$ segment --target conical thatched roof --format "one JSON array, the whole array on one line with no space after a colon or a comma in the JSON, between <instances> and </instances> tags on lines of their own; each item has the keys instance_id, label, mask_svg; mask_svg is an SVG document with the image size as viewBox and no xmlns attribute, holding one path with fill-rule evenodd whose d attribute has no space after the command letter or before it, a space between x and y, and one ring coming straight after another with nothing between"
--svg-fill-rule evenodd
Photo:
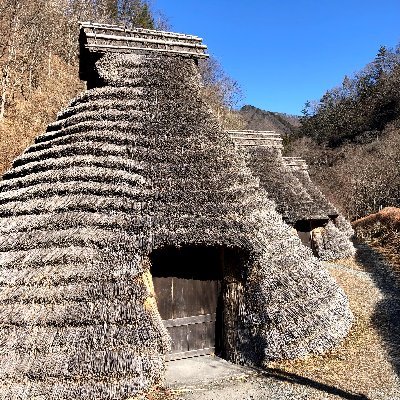
<instances>
[{"instance_id":1,"label":"conical thatched roof","mask_svg":"<svg viewBox=\"0 0 400 400\"><path fill-rule=\"evenodd\" d=\"M242 150L248 166L256 177L260 179L260 184L267 193L269 198L274 200L277 206L277 210L283 217L286 222L293 225L300 220L318 219L322 216L312 214L313 210L312 200L298 179L286 165L283 159L282 152L282 139L280 135L272 131L231 130L227 132L230 136L239 150Z\"/></svg>"},{"instance_id":2,"label":"conical thatched roof","mask_svg":"<svg viewBox=\"0 0 400 400\"><path fill-rule=\"evenodd\" d=\"M298 157L285 157L285 162L291 167L298 178L305 186L314 199L320 210L324 210L331 219L323 228L321 227L314 231L313 236L313 249L316 255L324 260L329 260L340 259L354 256L356 252L351 239L354 233L349 222L345 219L325 197L317 187L312 182L308 173L308 166L305 160Z\"/></svg>"},{"instance_id":3,"label":"conical thatched roof","mask_svg":"<svg viewBox=\"0 0 400 400\"><path fill-rule=\"evenodd\" d=\"M86 91L72 102L24 154L16 160L0 185L0 350L0 399L126 399L160 382L164 372L164 355L168 350L168 337L157 311L149 273L149 253L162 246L197 245L237 247L250 254L243 268L243 302L238 321L237 340L227 358L246 363L261 363L264 359L291 358L324 351L339 343L348 332L352 319L345 294L276 212L273 203L269 201L202 99L197 68L191 57L146 52L142 54L100 54L93 68L103 86Z\"/></svg>"},{"instance_id":4,"label":"conical thatched roof","mask_svg":"<svg viewBox=\"0 0 400 400\"><path fill-rule=\"evenodd\" d=\"M311 180L308 171L308 166L305 160L298 157L283 157L286 164L292 171L299 180L307 192L311 197L313 201L313 213L323 216L333 218L337 217L339 214L335 207L330 203L318 188Z\"/></svg>"},{"instance_id":5,"label":"conical thatched roof","mask_svg":"<svg viewBox=\"0 0 400 400\"><path fill-rule=\"evenodd\" d=\"M354 236L355 232L350 222L341 214L339 214L337 218L334 219L334 223L337 228L342 232L344 233L346 237L351 238Z\"/></svg>"}]
</instances>

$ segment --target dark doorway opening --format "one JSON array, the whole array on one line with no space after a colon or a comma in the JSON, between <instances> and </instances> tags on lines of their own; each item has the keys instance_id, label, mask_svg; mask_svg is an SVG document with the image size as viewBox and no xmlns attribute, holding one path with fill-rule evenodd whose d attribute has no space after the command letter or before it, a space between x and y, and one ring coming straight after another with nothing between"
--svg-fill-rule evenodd
<instances>
[{"instance_id":1,"label":"dark doorway opening","mask_svg":"<svg viewBox=\"0 0 400 400\"><path fill-rule=\"evenodd\" d=\"M320 227L324 227L328 223L329 219L312 219L308 220L300 220L296 222L294 227L297 231L297 233L303 244L311 248L312 248L312 230Z\"/></svg>"},{"instance_id":2,"label":"dark doorway opening","mask_svg":"<svg viewBox=\"0 0 400 400\"><path fill-rule=\"evenodd\" d=\"M232 297L233 288L241 287L245 278L243 274L244 256L239 250L221 247L193 246L167 247L154 250L150 256L152 266L151 270L158 307L161 317L172 339L172 350L166 359L171 360L216 353L221 356L225 356L232 345L232 332L235 328L238 317L236 313L240 308L238 304L241 300L234 289L236 296Z\"/></svg>"}]
</instances>

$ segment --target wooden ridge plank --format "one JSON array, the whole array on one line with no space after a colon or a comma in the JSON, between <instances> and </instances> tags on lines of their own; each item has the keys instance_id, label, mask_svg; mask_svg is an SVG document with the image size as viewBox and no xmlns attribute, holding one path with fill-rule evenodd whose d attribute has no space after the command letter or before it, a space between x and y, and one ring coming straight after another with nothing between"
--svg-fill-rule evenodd
<instances>
[{"instance_id":1,"label":"wooden ridge plank","mask_svg":"<svg viewBox=\"0 0 400 400\"><path fill-rule=\"evenodd\" d=\"M282 141L284 140L280 137L274 137L256 136L237 136L231 135L231 138L235 140L251 140L270 141Z\"/></svg>"},{"instance_id":2,"label":"wooden ridge plank","mask_svg":"<svg viewBox=\"0 0 400 400\"><path fill-rule=\"evenodd\" d=\"M133 50L142 51L159 52L175 54L180 55L195 56L198 58L208 58L209 56L208 54L179 50L164 49L147 47L120 46L109 45L103 44L88 44L84 47L88 49L109 50Z\"/></svg>"},{"instance_id":3,"label":"wooden ridge plank","mask_svg":"<svg viewBox=\"0 0 400 400\"><path fill-rule=\"evenodd\" d=\"M165 31L160 31L141 28L129 28L121 26L115 25L103 24L88 22L80 22L80 29L92 29L105 30L117 32L131 33L135 33L144 35L165 37L178 38L195 41L201 42L204 40L197 36L171 32Z\"/></svg>"},{"instance_id":4,"label":"wooden ridge plank","mask_svg":"<svg viewBox=\"0 0 400 400\"><path fill-rule=\"evenodd\" d=\"M272 134L278 136L280 136L280 134L274 131L266 131L248 130L226 130L225 132L229 134L259 134L257 135Z\"/></svg>"},{"instance_id":5,"label":"wooden ridge plank","mask_svg":"<svg viewBox=\"0 0 400 400\"><path fill-rule=\"evenodd\" d=\"M196 43L192 43L185 41L169 41L157 39L149 39L140 37L130 36L123 36L102 34L90 33L86 33L86 37L91 38L98 39L132 42L145 43L158 44L170 46L174 46L194 48L199 49L207 49L206 45Z\"/></svg>"}]
</instances>

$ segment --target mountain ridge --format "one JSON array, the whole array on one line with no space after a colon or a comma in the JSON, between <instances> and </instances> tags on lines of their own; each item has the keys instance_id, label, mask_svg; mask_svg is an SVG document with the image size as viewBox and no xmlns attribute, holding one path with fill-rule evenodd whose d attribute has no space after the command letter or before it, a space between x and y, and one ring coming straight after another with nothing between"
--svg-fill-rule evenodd
<instances>
[{"instance_id":1,"label":"mountain ridge","mask_svg":"<svg viewBox=\"0 0 400 400\"><path fill-rule=\"evenodd\" d=\"M244 123L244 129L249 130L272 130L284 136L291 136L296 134L300 126L300 121L299 116L265 110L256 107L251 105L244 105L238 112Z\"/></svg>"}]
</instances>

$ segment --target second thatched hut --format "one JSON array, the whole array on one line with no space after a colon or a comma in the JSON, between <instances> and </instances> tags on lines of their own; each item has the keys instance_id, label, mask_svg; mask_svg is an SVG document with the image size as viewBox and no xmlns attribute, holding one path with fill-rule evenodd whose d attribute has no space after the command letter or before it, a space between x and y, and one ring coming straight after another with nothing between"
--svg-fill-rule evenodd
<instances>
[{"instance_id":1,"label":"second thatched hut","mask_svg":"<svg viewBox=\"0 0 400 400\"><path fill-rule=\"evenodd\" d=\"M324 260L333 260L355 256L355 249L351 239L354 233L349 222L345 219L327 199L312 181L309 175L307 162L303 159L298 157L283 157L286 163L302 183L312 198L314 203L321 213L324 213L330 218L317 226L310 224L310 236L314 253Z\"/></svg>"}]
</instances>

